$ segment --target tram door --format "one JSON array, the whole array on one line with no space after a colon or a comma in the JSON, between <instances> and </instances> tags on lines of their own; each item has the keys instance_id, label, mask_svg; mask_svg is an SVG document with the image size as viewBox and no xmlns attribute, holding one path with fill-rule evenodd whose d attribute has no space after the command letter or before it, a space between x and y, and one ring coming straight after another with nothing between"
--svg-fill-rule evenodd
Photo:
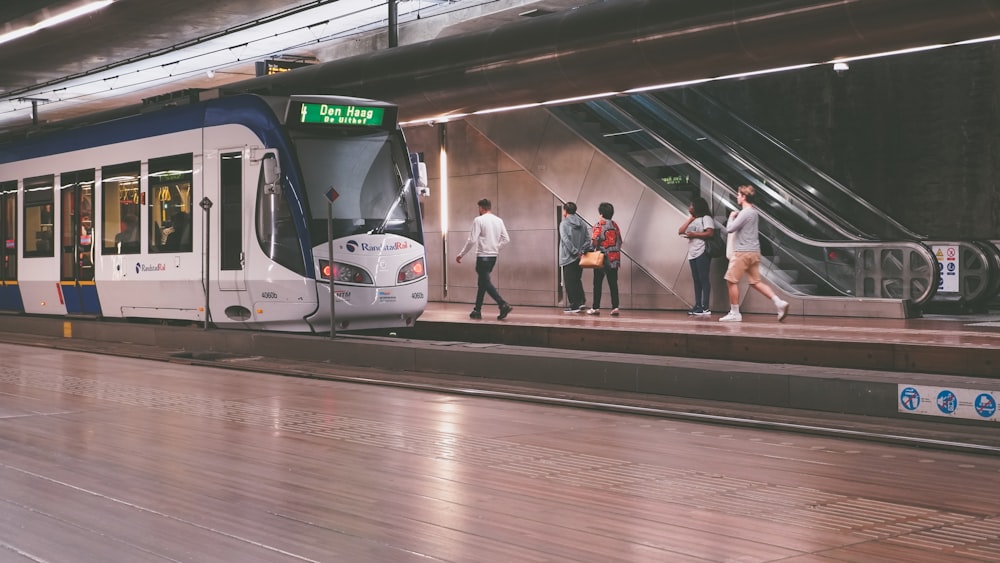
<instances>
[{"instance_id":1,"label":"tram door","mask_svg":"<svg viewBox=\"0 0 1000 563\"><path fill-rule=\"evenodd\" d=\"M3 243L0 247L0 310L23 312L23 304L17 279L17 218L17 181L0 183L0 238Z\"/></svg>"},{"instance_id":2,"label":"tram door","mask_svg":"<svg viewBox=\"0 0 1000 563\"><path fill-rule=\"evenodd\" d=\"M60 286L67 312L71 314L101 314L95 283L94 248L95 228L93 221L94 170L88 170L65 173L61 174L61 216L60 221L61 235Z\"/></svg>"},{"instance_id":3,"label":"tram door","mask_svg":"<svg viewBox=\"0 0 1000 563\"><path fill-rule=\"evenodd\" d=\"M244 172L245 160L242 149L220 150L219 169L220 178L219 247L219 290L241 291L246 289L245 278L245 271L243 183L246 176Z\"/></svg>"}]
</instances>

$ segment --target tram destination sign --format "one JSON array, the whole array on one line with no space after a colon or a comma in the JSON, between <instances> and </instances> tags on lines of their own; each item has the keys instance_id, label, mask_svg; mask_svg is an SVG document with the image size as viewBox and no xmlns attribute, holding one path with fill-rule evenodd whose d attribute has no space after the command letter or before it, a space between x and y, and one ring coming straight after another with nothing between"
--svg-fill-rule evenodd
<instances>
[{"instance_id":1,"label":"tram destination sign","mask_svg":"<svg viewBox=\"0 0 1000 563\"><path fill-rule=\"evenodd\" d=\"M383 123L385 108L356 105L340 105L303 102L300 109L300 123L307 124L321 124L336 125L381 127Z\"/></svg>"}]
</instances>

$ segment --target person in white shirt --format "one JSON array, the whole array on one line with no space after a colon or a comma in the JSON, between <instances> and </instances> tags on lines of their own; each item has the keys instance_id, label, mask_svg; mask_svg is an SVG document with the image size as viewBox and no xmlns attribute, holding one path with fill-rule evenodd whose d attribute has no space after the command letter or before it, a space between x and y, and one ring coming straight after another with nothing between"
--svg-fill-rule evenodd
<instances>
[{"instance_id":1,"label":"person in white shirt","mask_svg":"<svg viewBox=\"0 0 1000 563\"><path fill-rule=\"evenodd\" d=\"M499 307L500 312L497 318L501 321L508 316L512 309L511 305L505 301L491 282L490 275L496 264L498 255L501 248L511 242L503 220L491 212L491 201L485 198L478 201L479 216L474 219L469 237L462 249L456 257L456 262L461 263L463 256L475 247L476 254L476 270L478 277L478 284L477 296L474 309L469 316L473 319L482 319L481 313L484 297L487 293L494 299Z\"/></svg>"}]
</instances>

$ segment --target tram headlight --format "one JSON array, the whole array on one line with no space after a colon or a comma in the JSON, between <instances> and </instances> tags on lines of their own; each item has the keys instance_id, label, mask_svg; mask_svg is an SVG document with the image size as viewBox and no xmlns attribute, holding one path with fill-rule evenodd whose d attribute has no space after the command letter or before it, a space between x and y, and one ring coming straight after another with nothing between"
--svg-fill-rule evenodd
<instances>
[{"instance_id":1,"label":"tram headlight","mask_svg":"<svg viewBox=\"0 0 1000 563\"><path fill-rule=\"evenodd\" d=\"M419 279L425 276L425 265L422 257L407 264L400 269L397 275L397 283L403 283Z\"/></svg>"},{"instance_id":2,"label":"tram headlight","mask_svg":"<svg viewBox=\"0 0 1000 563\"><path fill-rule=\"evenodd\" d=\"M333 278L335 282L369 285L373 285L373 279L365 270L356 266L336 261L332 264L327 260L320 259L319 262L321 279L329 280Z\"/></svg>"}]
</instances>

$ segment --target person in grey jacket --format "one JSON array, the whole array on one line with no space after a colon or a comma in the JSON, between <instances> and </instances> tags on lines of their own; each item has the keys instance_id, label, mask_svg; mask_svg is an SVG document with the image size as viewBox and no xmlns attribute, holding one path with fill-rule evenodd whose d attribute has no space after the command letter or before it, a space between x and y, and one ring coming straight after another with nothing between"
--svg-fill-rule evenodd
<instances>
[{"instance_id":1,"label":"person in grey jacket","mask_svg":"<svg viewBox=\"0 0 1000 563\"><path fill-rule=\"evenodd\" d=\"M577 206L574 202L566 202L563 206L563 218L559 226L560 239L559 252L559 265L562 269L568 305L564 313L578 313L584 311L586 299L582 282L582 269L578 263L585 246L589 240L589 228L581 218L576 214Z\"/></svg>"}]
</instances>

